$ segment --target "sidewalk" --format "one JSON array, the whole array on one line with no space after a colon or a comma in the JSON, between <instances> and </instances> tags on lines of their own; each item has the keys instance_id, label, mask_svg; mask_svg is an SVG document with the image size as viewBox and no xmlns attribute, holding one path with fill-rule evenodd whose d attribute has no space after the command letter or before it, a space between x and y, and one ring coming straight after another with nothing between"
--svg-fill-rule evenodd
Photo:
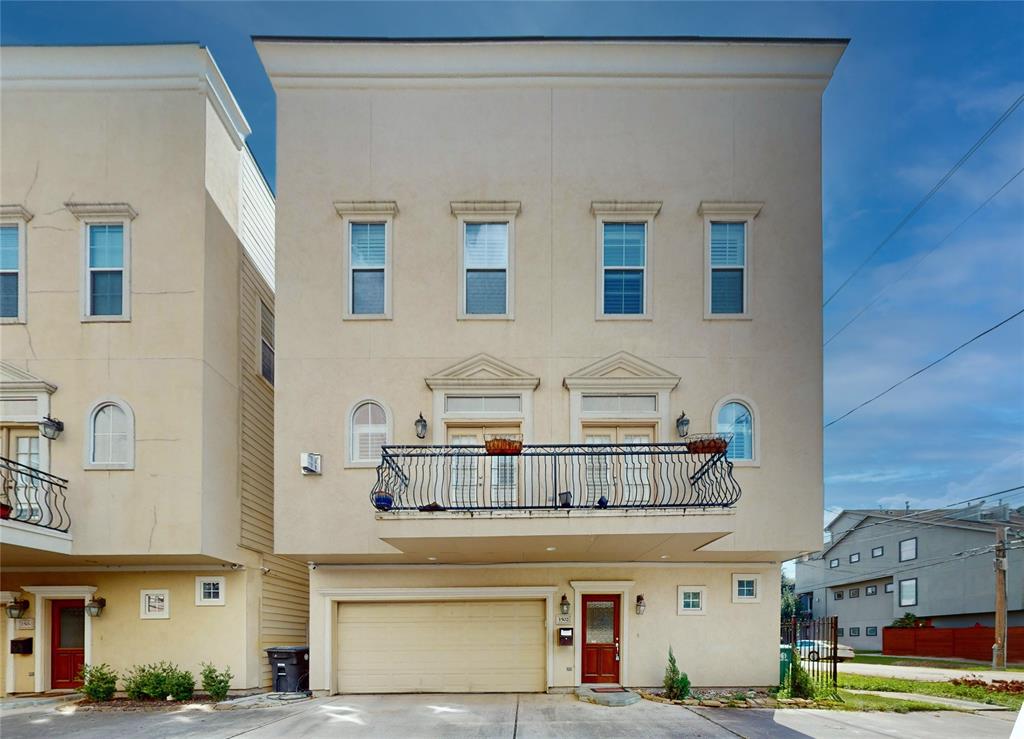
<instances>
[{"instance_id":1,"label":"sidewalk","mask_svg":"<svg viewBox=\"0 0 1024 739\"><path fill-rule=\"evenodd\" d=\"M918 667L854 663L839 663L838 668L839 672L844 673L880 677L898 678L934 682L944 682L954 678L972 675L988 681L997 680L1024 680L1024 673L1018 672L985 670L981 664L977 670L969 668L958 667L948 668Z\"/></svg>"}]
</instances>

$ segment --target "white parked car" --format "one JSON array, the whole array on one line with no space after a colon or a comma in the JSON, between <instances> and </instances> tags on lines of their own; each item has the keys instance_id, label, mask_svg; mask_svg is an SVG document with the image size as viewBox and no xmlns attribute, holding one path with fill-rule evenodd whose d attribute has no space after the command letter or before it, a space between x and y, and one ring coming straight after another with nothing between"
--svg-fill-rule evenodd
<instances>
[{"instance_id":1,"label":"white parked car","mask_svg":"<svg viewBox=\"0 0 1024 739\"><path fill-rule=\"evenodd\" d=\"M813 661L834 659L840 662L848 660L852 660L855 656L855 652L851 647L841 644L837 645L836 653L832 655L832 645L828 642L816 640L798 640L796 647L801 658Z\"/></svg>"}]
</instances>

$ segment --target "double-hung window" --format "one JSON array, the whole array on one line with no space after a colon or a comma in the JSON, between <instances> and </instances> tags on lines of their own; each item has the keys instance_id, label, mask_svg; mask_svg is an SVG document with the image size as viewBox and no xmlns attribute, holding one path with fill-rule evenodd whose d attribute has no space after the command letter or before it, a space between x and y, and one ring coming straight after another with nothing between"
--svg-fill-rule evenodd
<instances>
[{"instance_id":1,"label":"double-hung window","mask_svg":"<svg viewBox=\"0 0 1024 739\"><path fill-rule=\"evenodd\" d=\"M704 218L706 243L705 318L749 318L750 284L750 238L752 222L762 207L762 203L701 202L699 211Z\"/></svg>"},{"instance_id":2,"label":"double-hung window","mask_svg":"<svg viewBox=\"0 0 1024 739\"><path fill-rule=\"evenodd\" d=\"M462 266L463 294L462 314L467 317L486 316L507 316L509 312L509 241L510 225L508 221L496 222L464 222Z\"/></svg>"},{"instance_id":3,"label":"double-hung window","mask_svg":"<svg viewBox=\"0 0 1024 739\"><path fill-rule=\"evenodd\" d=\"M350 247L350 303L349 308L352 315L383 316L386 312L387 294L387 224L383 222L351 222L349 243Z\"/></svg>"},{"instance_id":4,"label":"double-hung window","mask_svg":"<svg viewBox=\"0 0 1024 739\"><path fill-rule=\"evenodd\" d=\"M646 296L648 277L646 272L647 262L647 224L628 222L603 222L602 313L607 316L642 315L646 313Z\"/></svg>"},{"instance_id":5,"label":"double-hung window","mask_svg":"<svg viewBox=\"0 0 1024 739\"><path fill-rule=\"evenodd\" d=\"M124 317L127 313L125 224L121 223L89 223L87 227L87 279L86 283L87 317Z\"/></svg>"},{"instance_id":6,"label":"double-hung window","mask_svg":"<svg viewBox=\"0 0 1024 739\"><path fill-rule=\"evenodd\" d=\"M23 223L13 222L0 223L0 321L13 322L24 320L24 309L25 295Z\"/></svg>"}]
</instances>

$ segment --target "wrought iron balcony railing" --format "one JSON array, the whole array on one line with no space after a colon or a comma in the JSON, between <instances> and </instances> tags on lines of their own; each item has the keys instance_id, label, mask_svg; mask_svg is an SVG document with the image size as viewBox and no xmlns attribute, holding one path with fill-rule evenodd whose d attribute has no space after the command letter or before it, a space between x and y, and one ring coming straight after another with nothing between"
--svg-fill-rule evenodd
<instances>
[{"instance_id":1,"label":"wrought iron balcony railing","mask_svg":"<svg viewBox=\"0 0 1024 739\"><path fill-rule=\"evenodd\" d=\"M370 500L377 510L461 511L488 510L698 508L725 508L733 506L742 494L725 453L725 437L700 437L681 443L523 445L519 454L491 455L484 446L384 446Z\"/></svg>"},{"instance_id":2,"label":"wrought iron balcony railing","mask_svg":"<svg viewBox=\"0 0 1024 739\"><path fill-rule=\"evenodd\" d=\"M67 480L0 456L0 516L6 520L18 521L67 533L71 523L66 504Z\"/></svg>"}]
</instances>

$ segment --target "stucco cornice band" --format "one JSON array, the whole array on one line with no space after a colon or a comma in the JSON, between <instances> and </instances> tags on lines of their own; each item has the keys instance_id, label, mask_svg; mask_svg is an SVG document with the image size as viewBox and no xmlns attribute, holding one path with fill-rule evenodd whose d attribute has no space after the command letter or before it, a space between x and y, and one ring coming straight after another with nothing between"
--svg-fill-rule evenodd
<instances>
[{"instance_id":1,"label":"stucco cornice band","mask_svg":"<svg viewBox=\"0 0 1024 739\"><path fill-rule=\"evenodd\" d=\"M596 216L605 215L617 215L658 216L662 207L662 201L591 201L591 213Z\"/></svg>"},{"instance_id":2,"label":"stucco cornice band","mask_svg":"<svg viewBox=\"0 0 1024 739\"><path fill-rule=\"evenodd\" d=\"M112 217L133 219L137 217L138 213L130 204L122 202L110 203L89 203L67 202L63 204L69 212L77 218Z\"/></svg>"},{"instance_id":3,"label":"stucco cornice band","mask_svg":"<svg viewBox=\"0 0 1024 739\"><path fill-rule=\"evenodd\" d=\"M365 215L392 216L397 215L399 211L398 206L396 201L334 201L333 204L338 215L342 217Z\"/></svg>"},{"instance_id":4,"label":"stucco cornice band","mask_svg":"<svg viewBox=\"0 0 1024 739\"><path fill-rule=\"evenodd\" d=\"M498 201L482 200L480 201L451 201L450 206L452 216L479 215L497 215L509 217L516 217L521 211L521 201Z\"/></svg>"},{"instance_id":5,"label":"stucco cornice band","mask_svg":"<svg viewBox=\"0 0 1024 739\"><path fill-rule=\"evenodd\" d=\"M0 217L5 219L14 218L19 219L27 223L35 216L20 204L2 204L0 207Z\"/></svg>"},{"instance_id":6,"label":"stucco cornice band","mask_svg":"<svg viewBox=\"0 0 1024 739\"><path fill-rule=\"evenodd\" d=\"M764 202L738 202L716 201L701 201L698 207L698 214L702 216L717 217L730 217L751 218L756 217L764 206Z\"/></svg>"}]
</instances>

